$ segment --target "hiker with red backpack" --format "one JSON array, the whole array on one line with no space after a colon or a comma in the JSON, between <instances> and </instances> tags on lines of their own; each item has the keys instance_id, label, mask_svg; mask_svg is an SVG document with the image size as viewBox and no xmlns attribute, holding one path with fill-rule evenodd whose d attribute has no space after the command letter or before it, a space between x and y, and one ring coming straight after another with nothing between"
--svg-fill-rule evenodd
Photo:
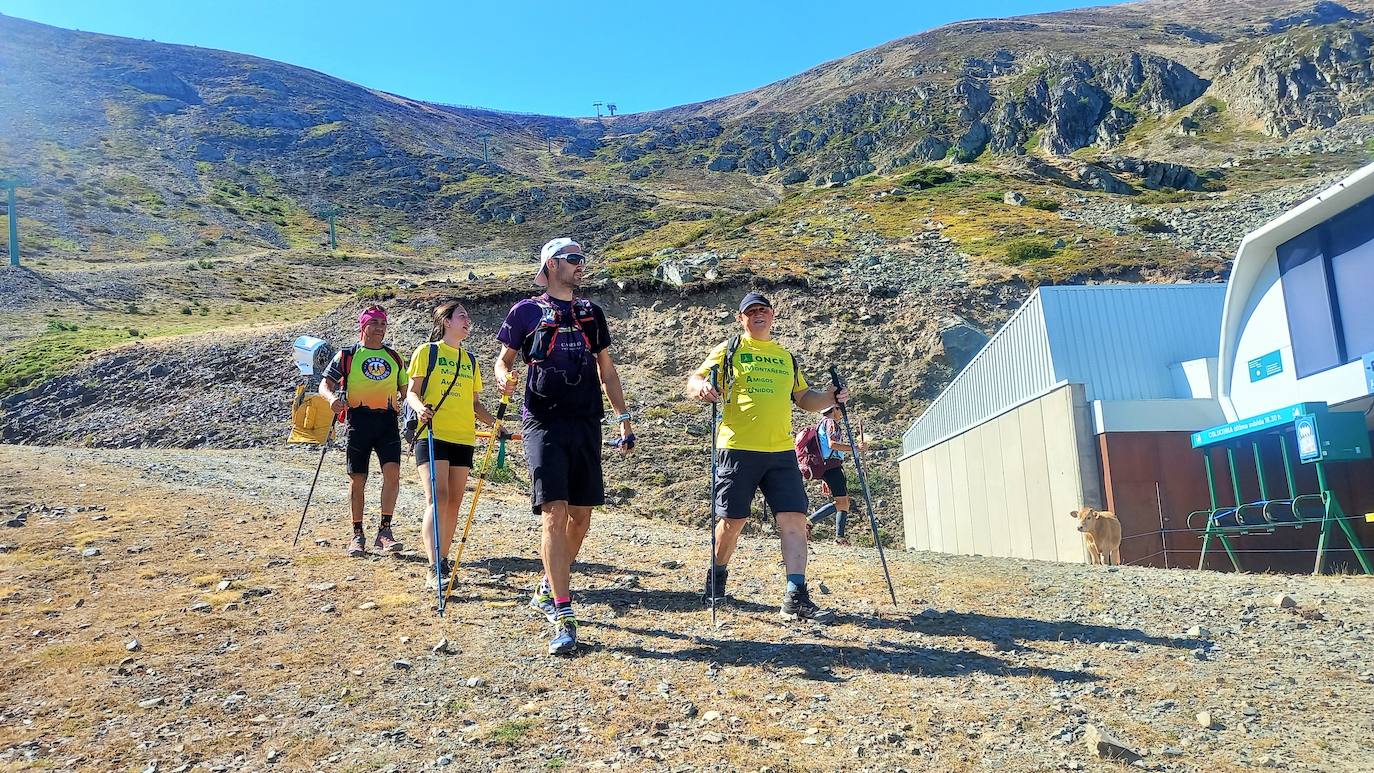
<instances>
[{"instance_id":1,"label":"hiker with red backpack","mask_svg":"<svg viewBox=\"0 0 1374 773\"><path fill-rule=\"evenodd\" d=\"M542 247L535 282L547 292L513 304L497 337L503 347L494 369L502 382L512 377L517 357L528 365L523 406L523 445L530 475L532 512L542 518L541 556L545 572L528 605L543 614L555 626L548 650L550 654L572 654L577 648L577 622L571 602L570 569L589 530L593 507L604 504L605 495L601 461L603 405L603 391L616 413L619 437L614 443L624 454L633 449L636 441L618 373L610 352L611 337L603 310L595 303L577 296L587 262L581 244L569 238L556 238Z\"/></svg>"},{"instance_id":2,"label":"hiker with red backpack","mask_svg":"<svg viewBox=\"0 0 1374 773\"><path fill-rule=\"evenodd\" d=\"M844 460L855 449L843 440L844 434L836 416L837 406L832 406L822 411L822 418L817 424L798 433L795 443L795 450L804 480L821 480L822 494L833 497L833 502L827 504L808 515L808 524L813 525L833 515L835 519L835 535L837 543L849 545L845 532L850 509L847 477L843 468Z\"/></svg>"},{"instance_id":3,"label":"hiker with red backpack","mask_svg":"<svg viewBox=\"0 0 1374 773\"><path fill-rule=\"evenodd\" d=\"M352 529L348 552L353 557L366 556L367 548L363 525L366 487L371 456L376 454L382 475L380 522L373 546L385 553L399 553L403 546L393 538L391 526L399 491L401 443L397 420L408 379L401 356L383 342L386 335L388 320L386 311L379 306L369 306L359 316L359 342L339 351L326 367L318 391L330 404L330 410L347 422L346 471L350 478L349 492Z\"/></svg>"},{"instance_id":4,"label":"hiker with red backpack","mask_svg":"<svg viewBox=\"0 0 1374 773\"><path fill-rule=\"evenodd\" d=\"M807 497L792 438L792 406L815 413L848 400L848 391L840 387L817 389L809 387L794 355L771 338L775 314L772 303L760 293L750 292L739 303L737 318L742 332L717 345L688 380L687 396L709 403L724 398L724 411L716 436L717 479L712 504L714 514L722 519L715 529L716 545L706 579L704 596L709 601L728 598L725 592L729 561L737 545L756 493L761 490L777 524L786 572L786 586L781 612L786 618L831 622L834 613L812 603L805 582L807 555ZM718 388L712 384L712 370L722 374Z\"/></svg>"}]
</instances>

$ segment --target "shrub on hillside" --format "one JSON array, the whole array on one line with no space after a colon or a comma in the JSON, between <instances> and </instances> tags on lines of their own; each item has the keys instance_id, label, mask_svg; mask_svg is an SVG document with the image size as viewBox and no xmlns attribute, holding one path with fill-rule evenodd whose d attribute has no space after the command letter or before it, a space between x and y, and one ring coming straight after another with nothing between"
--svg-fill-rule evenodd
<instances>
[{"instance_id":1,"label":"shrub on hillside","mask_svg":"<svg viewBox=\"0 0 1374 773\"><path fill-rule=\"evenodd\" d=\"M1157 218L1148 216L1138 216L1133 218L1128 222L1132 225L1147 233L1164 233L1172 230L1170 226Z\"/></svg>"},{"instance_id":2,"label":"shrub on hillside","mask_svg":"<svg viewBox=\"0 0 1374 773\"><path fill-rule=\"evenodd\" d=\"M1044 197L1031 197L1026 200L1025 206L1043 211L1054 212L1060 209L1060 203L1055 199Z\"/></svg>"},{"instance_id":3,"label":"shrub on hillside","mask_svg":"<svg viewBox=\"0 0 1374 773\"><path fill-rule=\"evenodd\" d=\"M904 187L927 188L949 183L954 180L954 175L945 169L937 166L925 166L907 175L900 180L900 184Z\"/></svg>"},{"instance_id":4,"label":"shrub on hillside","mask_svg":"<svg viewBox=\"0 0 1374 773\"><path fill-rule=\"evenodd\" d=\"M1040 240L1024 239L1010 242L1007 246L1007 262L1013 265L1018 265L1024 263L1052 257L1055 253L1054 247Z\"/></svg>"}]
</instances>

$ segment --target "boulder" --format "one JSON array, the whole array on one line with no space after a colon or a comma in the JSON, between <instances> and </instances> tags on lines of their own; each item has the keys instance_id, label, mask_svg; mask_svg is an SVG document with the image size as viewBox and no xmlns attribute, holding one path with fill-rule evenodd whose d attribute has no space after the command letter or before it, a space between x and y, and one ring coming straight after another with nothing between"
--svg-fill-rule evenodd
<instances>
[{"instance_id":1,"label":"boulder","mask_svg":"<svg viewBox=\"0 0 1374 773\"><path fill-rule=\"evenodd\" d=\"M1103 168L1086 163L1079 166L1076 172L1079 182L1089 188L1101 190L1108 193L1129 194L1136 192L1134 188L1114 176Z\"/></svg>"},{"instance_id":2,"label":"boulder","mask_svg":"<svg viewBox=\"0 0 1374 773\"><path fill-rule=\"evenodd\" d=\"M1003 199L1004 203L1014 206L1021 206L1025 204L1026 200L1025 195L1017 191L1007 191L1004 195Z\"/></svg>"},{"instance_id":3,"label":"boulder","mask_svg":"<svg viewBox=\"0 0 1374 773\"><path fill-rule=\"evenodd\" d=\"M674 286L682 286L710 273L711 269L720 264L720 258L715 252L703 252L680 257L674 257L663 261L654 269L654 278Z\"/></svg>"},{"instance_id":4,"label":"boulder","mask_svg":"<svg viewBox=\"0 0 1374 773\"><path fill-rule=\"evenodd\" d=\"M1142 756L1105 731L1089 723L1085 728L1083 737L1084 743L1089 752L1101 758L1121 761L1129 764L1141 759Z\"/></svg>"},{"instance_id":5,"label":"boulder","mask_svg":"<svg viewBox=\"0 0 1374 773\"><path fill-rule=\"evenodd\" d=\"M929 360L936 364L944 365L957 372L970 362L988 341L988 337L976 327L961 317L952 315L942 320L938 327L921 342L923 349L929 352Z\"/></svg>"}]
</instances>

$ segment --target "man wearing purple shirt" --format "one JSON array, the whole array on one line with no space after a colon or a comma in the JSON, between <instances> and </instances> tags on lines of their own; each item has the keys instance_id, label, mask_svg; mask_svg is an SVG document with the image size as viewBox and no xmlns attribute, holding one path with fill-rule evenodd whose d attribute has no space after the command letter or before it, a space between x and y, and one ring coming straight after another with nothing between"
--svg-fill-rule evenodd
<instances>
[{"instance_id":1,"label":"man wearing purple shirt","mask_svg":"<svg viewBox=\"0 0 1374 773\"><path fill-rule=\"evenodd\" d=\"M494 368L499 383L512 377L517 356L528 365L523 408L523 444L530 474L533 513L542 514L541 552L545 573L529 604L555 624L549 654L572 654L577 646L577 622L571 606L570 568L589 529L592 507L605 503L601 462L602 389L617 414L620 438L616 443L624 454L633 448L635 439L618 374L609 350L611 338L602 308L576 295L584 274L585 258L580 244L566 237L546 242L541 251L535 283L548 289L542 296L520 301L511 308L497 336L503 346Z\"/></svg>"}]
</instances>

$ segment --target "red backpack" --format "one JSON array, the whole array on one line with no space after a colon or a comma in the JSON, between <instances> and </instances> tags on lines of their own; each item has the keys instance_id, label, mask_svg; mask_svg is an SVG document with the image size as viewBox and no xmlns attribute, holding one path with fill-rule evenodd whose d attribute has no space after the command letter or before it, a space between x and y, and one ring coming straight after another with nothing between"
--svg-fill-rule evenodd
<instances>
[{"instance_id":1,"label":"red backpack","mask_svg":"<svg viewBox=\"0 0 1374 773\"><path fill-rule=\"evenodd\" d=\"M794 448L802 476L805 480L817 480L822 479L827 468L827 462L822 455L817 426L813 425L808 427L797 434L795 438Z\"/></svg>"}]
</instances>

